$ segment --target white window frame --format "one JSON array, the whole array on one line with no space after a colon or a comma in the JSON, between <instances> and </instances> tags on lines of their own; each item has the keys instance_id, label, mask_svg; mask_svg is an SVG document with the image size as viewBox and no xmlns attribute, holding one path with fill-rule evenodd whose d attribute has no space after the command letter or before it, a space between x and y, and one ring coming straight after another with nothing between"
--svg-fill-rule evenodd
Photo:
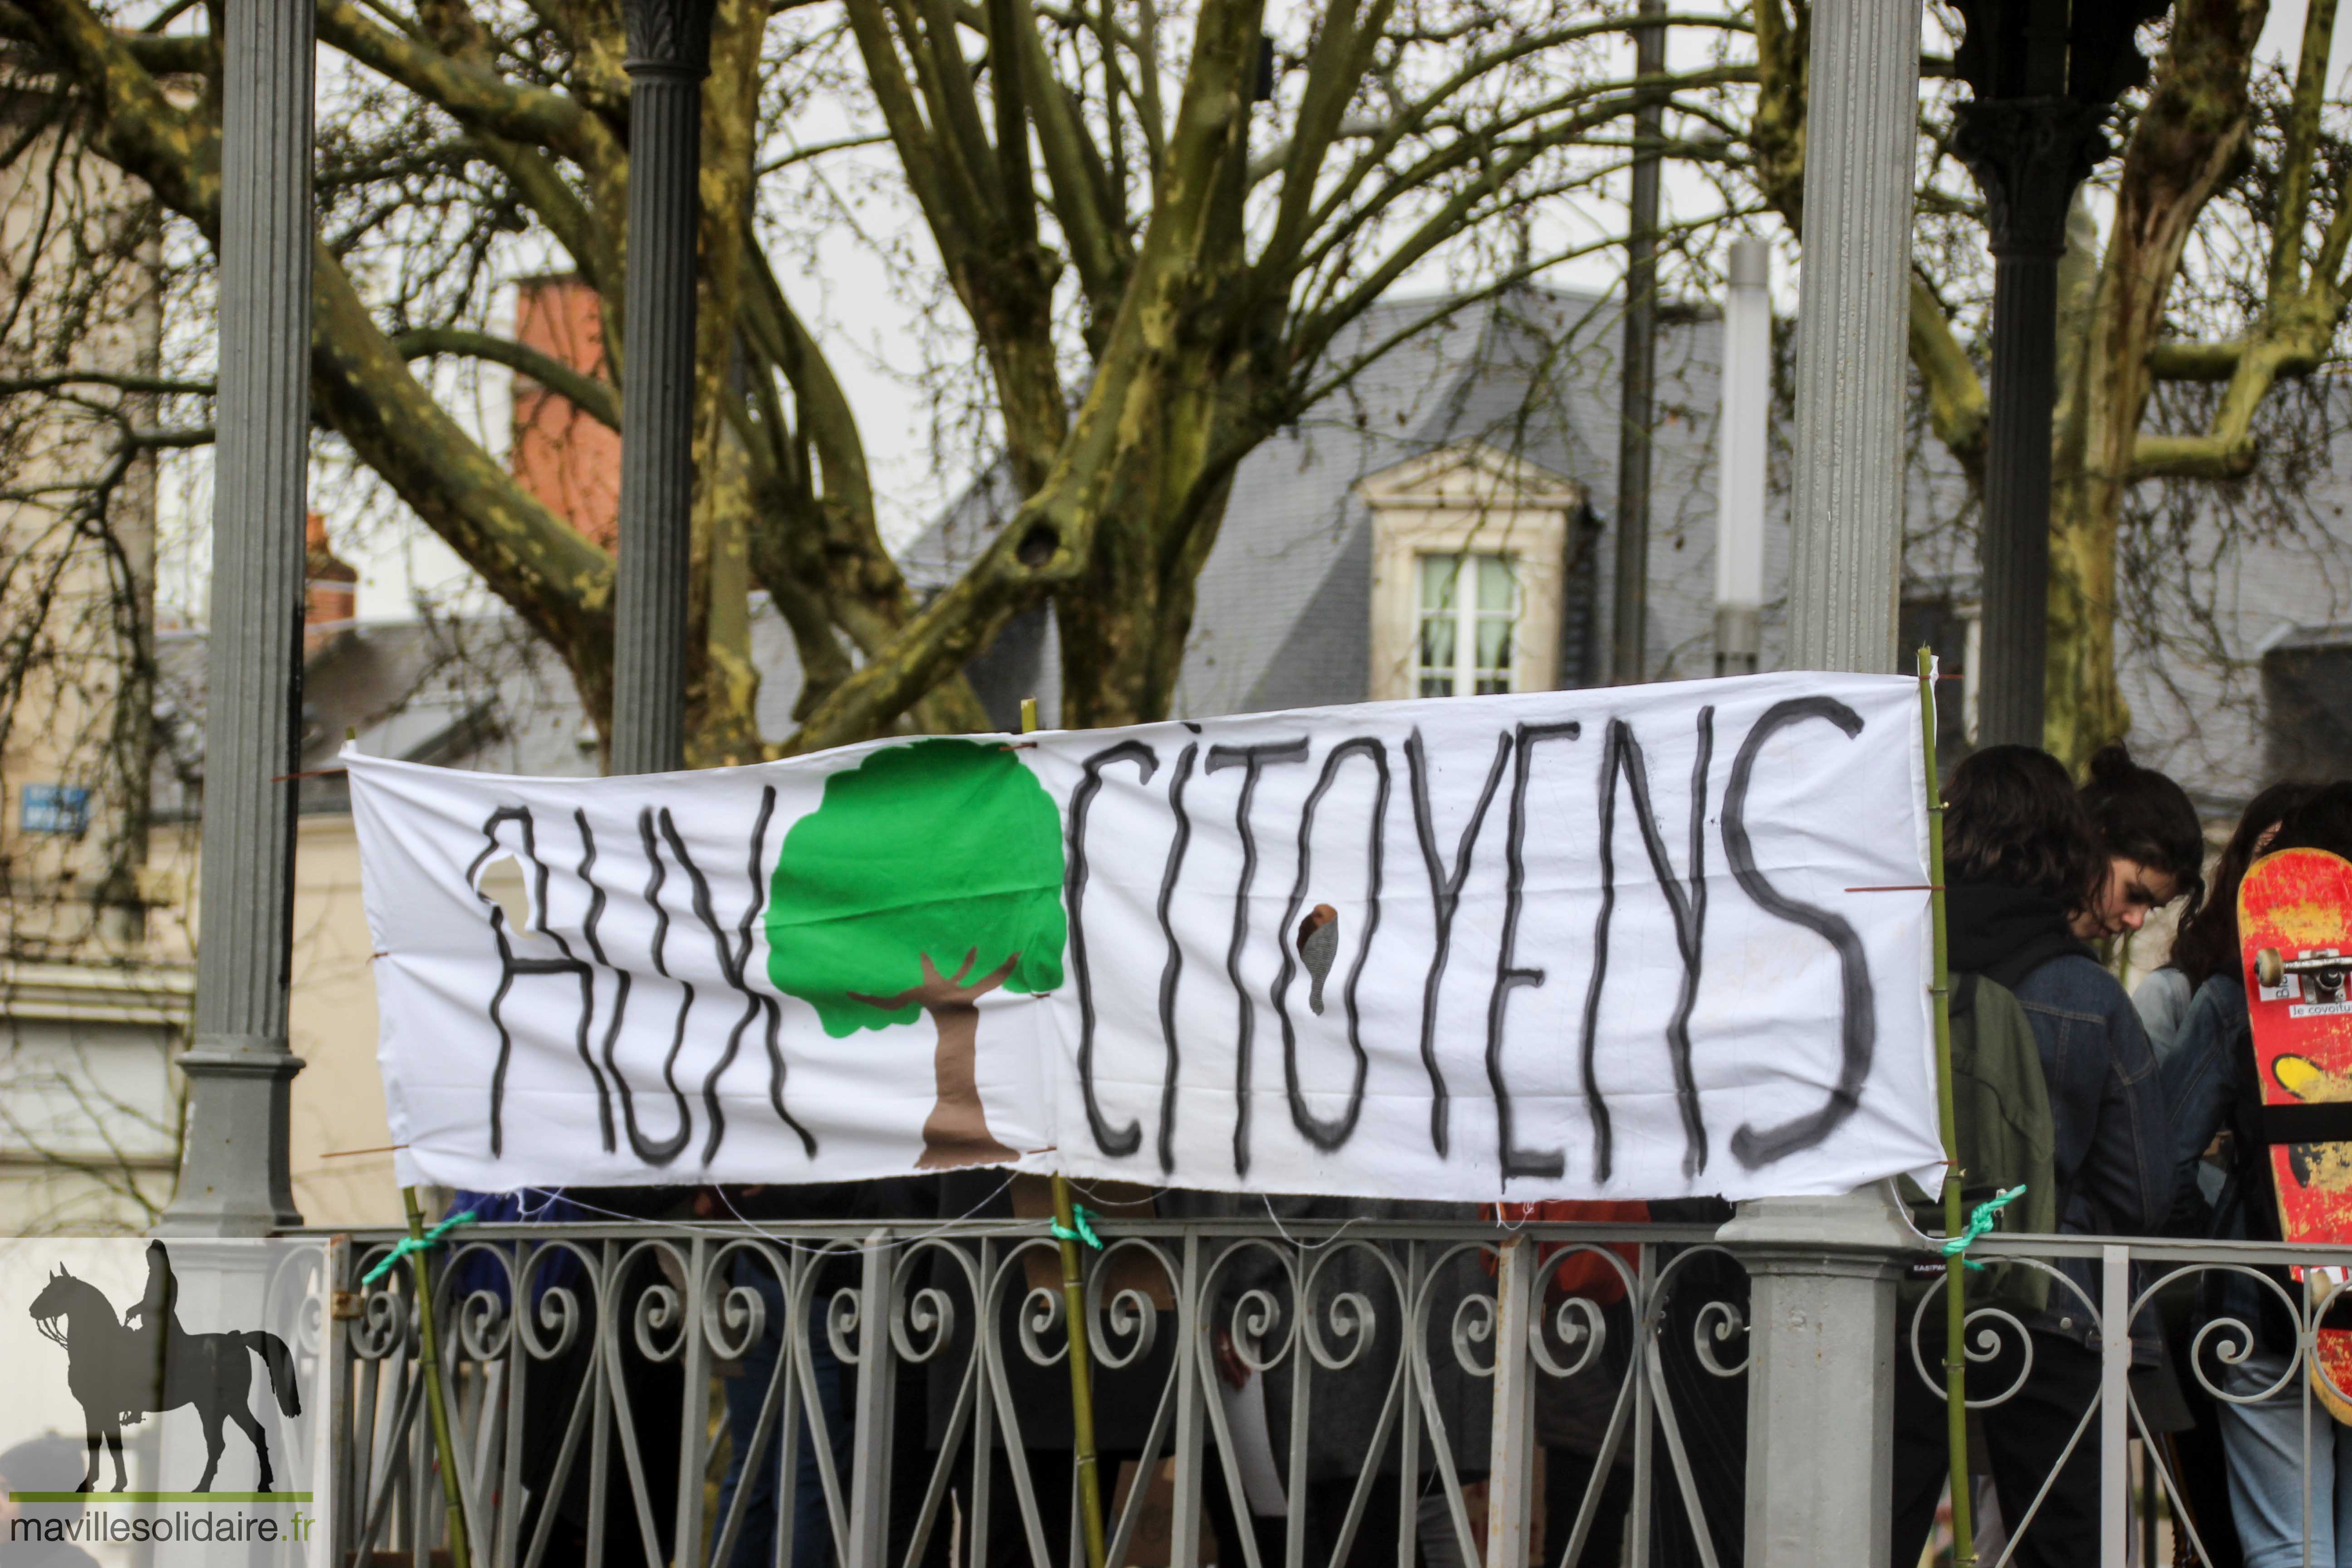
<instances>
[{"instance_id":1,"label":"white window frame","mask_svg":"<svg viewBox=\"0 0 2352 1568\"><path fill-rule=\"evenodd\" d=\"M1369 697L1377 700L1419 697L1420 578L1422 558L1432 555L1497 555L1512 561L1518 598L1509 670L1512 691L1550 690L1558 686L1563 577L1571 519L1583 509L1583 492L1574 482L1482 443L1468 443L1426 455L1368 477L1359 489L1372 512L1373 547ZM1457 622L1457 640L1475 620L1475 614Z\"/></svg>"}]
</instances>

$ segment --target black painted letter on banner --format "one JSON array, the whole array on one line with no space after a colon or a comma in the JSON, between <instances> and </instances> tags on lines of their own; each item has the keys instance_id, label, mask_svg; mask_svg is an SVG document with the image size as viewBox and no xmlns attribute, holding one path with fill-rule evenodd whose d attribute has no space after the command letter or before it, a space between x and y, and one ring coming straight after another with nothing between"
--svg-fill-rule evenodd
<instances>
[{"instance_id":1,"label":"black painted letter on banner","mask_svg":"<svg viewBox=\"0 0 2352 1568\"><path fill-rule=\"evenodd\" d=\"M590 892L590 903L583 923L583 935L594 963L610 971L614 978L614 999L604 1033L601 1053L605 1070L611 1074L621 1109L624 1129L632 1149L644 1162L659 1169L675 1160L692 1139L692 1110L675 1079L676 1047L664 1064L664 1081L674 1103L677 1126L669 1137L656 1139L646 1134L638 1124L634 1096L615 1051L633 983L631 973L612 963L601 942L600 926L609 899L593 874L597 853L593 831L584 810L575 808L573 816L584 850L576 872ZM650 846L650 815L646 814L641 825ZM657 859L654 863L657 889L660 868Z\"/></svg>"},{"instance_id":2,"label":"black painted letter on banner","mask_svg":"<svg viewBox=\"0 0 2352 1568\"><path fill-rule=\"evenodd\" d=\"M657 814L661 835L689 881L693 910L713 941L715 955L727 984L745 998L745 1012L732 1027L720 1058L704 1080L703 1096L709 1124L701 1160L707 1165L717 1153L724 1135L724 1119L716 1086L737 1055L744 1031L764 1012L766 1018L766 1041L771 1070L768 1098L780 1120L800 1136L806 1156L815 1158L818 1144L811 1132L790 1113L783 1102L784 1065L779 1040L781 1007L773 993L753 991L746 979L753 927L768 894L769 882L763 874L765 833L775 805L775 790L765 788L750 847L750 899L731 942L716 915L708 879L692 859L666 806Z\"/></svg>"},{"instance_id":3,"label":"black painted letter on banner","mask_svg":"<svg viewBox=\"0 0 2352 1568\"><path fill-rule=\"evenodd\" d=\"M1515 730L1516 763L1508 816L1505 919L1498 950L1496 979L1488 1007L1486 1065L1496 1111L1501 1180L1507 1184L1514 1175L1558 1179L1566 1167L1562 1150L1529 1151L1517 1147L1514 1141L1514 1108L1501 1064L1505 1016L1511 991L1522 986L1538 987L1544 983L1545 970L1515 967L1516 939L1523 901L1526 798L1534 746L1550 740L1575 740L1581 734L1580 722L1519 723Z\"/></svg>"},{"instance_id":4,"label":"black painted letter on banner","mask_svg":"<svg viewBox=\"0 0 2352 1568\"><path fill-rule=\"evenodd\" d=\"M1250 1082L1252 1060L1253 1005L1241 978L1241 961L1248 935L1249 900L1258 858L1251 812L1256 785L1264 765L1302 763L1307 759L1308 741L1303 736L1296 740L1247 746L1212 745L1203 771L1211 774L1236 766L1245 769L1236 808L1236 824L1243 851L1243 865L1234 897L1234 918L1226 969L1238 1003L1235 1084L1236 1108L1233 1146L1235 1175L1246 1175L1249 1165Z\"/></svg>"},{"instance_id":5,"label":"black painted letter on banner","mask_svg":"<svg viewBox=\"0 0 2352 1568\"><path fill-rule=\"evenodd\" d=\"M547 902L549 870L537 853L533 816L527 806L494 808L483 824L484 847L466 869L465 881L485 906L499 954L502 973L487 1011L500 1042L491 1081L489 1113L490 1151L494 1159L502 1153L504 1087L511 1052L511 1037L503 1018L503 1004L518 977L567 973L577 977L580 989L580 1010L576 1028L576 1050L596 1088L603 1149L614 1152L616 1142L610 1091L589 1045L593 1009L593 973L587 963L574 957L565 938L549 928ZM523 856L533 868L532 900L538 931L553 941L561 958L518 958L512 949L502 908L478 889L476 878L501 847L497 830L505 822L517 823Z\"/></svg>"},{"instance_id":6,"label":"black painted letter on banner","mask_svg":"<svg viewBox=\"0 0 2352 1568\"><path fill-rule=\"evenodd\" d=\"M1758 868L1744 817L1754 762L1763 744L1779 730L1812 719L1831 722L1852 740L1865 724L1847 705L1824 696L1787 700L1767 710L1744 740L1731 773L1722 819L1726 853L1741 889L1764 911L1816 933L1831 944L1839 957L1842 978L1842 1059L1838 1080L1825 1106L1763 1131L1746 1124L1734 1132L1730 1144L1734 1155L1751 1170L1818 1144L1856 1110L1873 1061L1875 1040L1874 989L1860 940L1851 925L1837 914L1789 898L1776 890Z\"/></svg>"},{"instance_id":7,"label":"black painted letter on banner","mask_svg":"<svg viewBox=\"0 0 2352 1568\"><path fill-rule=\"evenodd\" d=\"M1281 963L1271 994L1283 1036L1286 1084L1294 1125L1316 1148L1329 1152L1344 1145L1355 1129L1363 1103L1370 1060L1360 1040L1358 984L1380 922L1384 826L1390 793L1390 772L1384 744L1376 739L1359 737L1339 742L1328 752L1318 781L1304 807L1299 828L1297 872L1283 922L1277 935L1283 945ZM1286 1005L1286 993L1299 965L1293 943L1309 886L1312 827L1318 805L1334 783L1339 767L1351 756L1362 756L1371 763L1377 783L1367 842L1368 875L1363 927L1342 994L1349 1044L1354 1058L1353 1080L1346 1111L1328 1121L1312 1114L1300 1087L1296 1031Z\"/></svg>"},{"instance_id":8,"label":"black painted letter on banner","mask_svg":"<svg viewBox=\"0 0 2352 1568\"><path fill-rule=\"evenodd\" d=\"M1595 1135L1595 1180L1606 1183L1613 1167L1613 1131L1596 1070L1597 1016L1606 970L1615 896L1614 855L1615 797L1621 776L1629 783L1636 821L1653 871L1670 908L1684 972L1677 1004L1667 1026L1667 1042L1686 1143L1683 1174L1692 1178L1705 1168L1707 1150L1703 1110L1694 1076L1688 1025L1699 985L1706 908L1704 841L1707 775L1711 760L1713 707L1699 710L1697 749L1692 782L1687 890L1677 878L1657 823L1643 752L1628 723L1612 718L1608 723L1600 785L1599 850L1602 888L1582 1023L1581 1077Z\"/></svg>"},{"instance_id":9,"label":"black painted letter on banner","mask_svg":"<svg viewBox=\"0 0 2352 1568\"><path fill-rule=\"evenodd\" d=\"M1449 1156L1449 1091L1436 1058L1434 1037L1439 994L1450 951L1453 924L1471 863L1473 847L1511 755L1511 733L1498 733L1492 763L1471 816L1461 833L1451 868L1444 867L1437 842L1431 803L1424 743L1417 726L1403 743L1408 762L1415 827L1430 889L1434 918L1434 943L1424 982L1419 1039L1421 1056L1432 1089L1431 1134L1433 1149L1442 1159Z\"/></svg>"},{"instance_id":10,"label":"black painted letter on banner","mask_svg":"<svg viewBox=\"0 0 2352 1568\"><path fill-rule=\"evenodd\" d=\"M1185 788L1192 775L1199 748L1197 743L1187 743L1175 765L1169 798L1174 829L1157 902L1157 914L1166 950L1158 1000L1165 1058L1157 1149L1163 1173L1173 1173L1173 1135L1180 1051L1175 1007L1182 966L1182 951L1172 926L1172 898L1190 842L1192 828L1184 800Z\"/></svg>"},{"instance_id":11,"label":"black painted letter on banner","mask_svg":"<svg viewBox=\"0 0 2352 1568\"><path fill-rule=\"evenodd\" d=\"M1087 822L1106 766L1129 762L1138 768L1139 783L1148 783L1159 765L1156 752L1139 741L1128 740L1097 752L1083 763L1083 778L1072 794L1068 817L1065 892L1072 963L1080 1011L1080 1036L1076 1060L1084 1106L1097 1145L1107 1156L1122 1157L1134 1153L1143 1140L1140 1121L1132 1121L1123 1129L1112 1129L1100 1109L1094 1079L1096 1017L1082 906L1089 871L1086 837Z\"/></svg>"}]
</instances>

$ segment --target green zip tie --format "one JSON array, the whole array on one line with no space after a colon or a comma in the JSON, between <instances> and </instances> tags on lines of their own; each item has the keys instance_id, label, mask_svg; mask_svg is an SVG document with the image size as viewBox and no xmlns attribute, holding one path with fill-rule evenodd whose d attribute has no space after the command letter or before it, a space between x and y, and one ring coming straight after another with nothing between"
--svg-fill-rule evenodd
<instances>
[{"instance_id":1,"label":"green zip tie","mask_svg":"<svg viewBox=\"0 0 2352 1568\"><path fill-rule=\"evenodd\" d=\"M1071 1210L1076 1228L1066 1227L1055 1221L1050 1223L1050 1232L1057 1240L1080 1242L1096 1250L1102 1250L1105 1245L1092 1227L1093 1215L1085 1205L1074 1204Z\"/></svg>"},{"instance_id":2,"label":"green zip tie","mask_svg":"<svg viewBox=\"0 0 2352 1568\"><path fill-rule=\"evenodd\" d=\"M1978 1271L1986 1266L1962 1256L1973 1241L1992 1230L1998 1212L2022 1195L2028 1190L2022 1183L1975 1206L1962 1233L1943 1242L1940 1252L1947 1258L1960 1257L1967 1268Z\"/></svg>"},{"instance_id":3,"label":"green zip tie","mask_svg":"<svg viewBox=\"0 0 2352 1568\"><path fill-rule=\"evenodd\" d=\"M427 1230L422 1237L405 1237L401 1239L392 1251L375 1264L362 1278L362 1287L372 1286L396 1265L400 1259L412 1253L420 1252L438 1244L453 1229L477 1222L474 1211L467 1210L446 1218Z\"/></svg>"}]
</instances>

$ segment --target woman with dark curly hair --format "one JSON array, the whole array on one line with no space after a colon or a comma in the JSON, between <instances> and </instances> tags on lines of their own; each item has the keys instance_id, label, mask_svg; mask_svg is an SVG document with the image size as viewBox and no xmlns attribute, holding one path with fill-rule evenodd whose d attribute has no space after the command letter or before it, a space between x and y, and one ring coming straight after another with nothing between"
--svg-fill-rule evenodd
<instances>
[{"instance_id":1,"label":"woman with dark curly hair","mask_svg":"<svg viewBox=\"0 0 2352 1568\"><path fill-rule=\"evenodd\" d=\"M2044 752L2017 745L1979 749L1957 767L1946 794L1945 851L1949 967L2012 992L2032 1033L2049 1097L2059 1229L2075 1235L2147 1235L2165 1218L2171 1189L2169 1131L2154 1058L2128 998L2078 933L2111 869L2109 853L2063 766ZM2026 1320L2032 1369L2011 1399L1983 1411L1989 1458L2006 1519L2022 1520L2046 1478L2051 1486L2014 1544L2013 1563L2053 1568L2095 1561L2099 1552L2098 1470L2095 1445L2078 1444L2062 1467L2058 1459L2100 1388L2101 1359L2095 1342L2098 1283L2091 1266L2070 1261L2063 1269L2084 1294L2053 1281L2048 1309ZM1944 1409L1906 1364L1895 1393L1895 1563L1916 1563L1942 1482ZM2014 1378L2028 1345L2010 1344L1980 1374L1996 1388ZM2158 1355L2151 1322L2145 1359Z\"/></svg>"},{"instance_id":2,"label":"woman with dark curly hair","mask_svg":"<svg viewBox=\"0 0 2352 1568\"><path fill-rule=\"evenodd\" d=\"M2205 850L2201 821L2183 788L2168 775L2135 763L2122 743L2111 743L2092 755L2079 795L2108 858L2104 876L2074 922L2074 933L2088 942L2139 931L2151 914L2178 899L2186 899L2185 918L2199 909Z\"/></svg>"}]
</instances>

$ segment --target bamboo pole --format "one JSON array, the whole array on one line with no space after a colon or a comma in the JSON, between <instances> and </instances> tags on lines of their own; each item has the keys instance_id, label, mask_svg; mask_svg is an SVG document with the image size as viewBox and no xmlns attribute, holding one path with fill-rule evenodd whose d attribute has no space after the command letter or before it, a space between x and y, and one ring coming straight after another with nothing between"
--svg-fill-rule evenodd
<instances>
[{"instance_id":1,"label":"bamboo pole","mask_svg":"<svg viewBox=\"0 0 2352 1568\"><path fill-rule=\"evenodd\" d=\"M1958 1159L1951 1048L1944 849L1944 806L1937 773L1933 654L1923 646L1916 654L1924 760L1928 805L1928 838L1933 957L1932 1006L1939 1105L1939 1129L1948 1163L1942 1193L1948 1237L1963 1232L1962 1172ZM1965 1331L1965 1256L1953 1254L1946 1259L1946 1392L1955 1568L1972 1568L1975 1562L1968 1479Z\"/></svg>"},{"instance_id":2,"label":"bamboo pole","mask_svg":"<svg viewBox=\"0 0 2352 1568\"><path fill-rule=\"evenodd\" d=\"M1076 1209L1066 1176L1056 1171L1050 1179L1055 1233L1060 1255L1067 1338L1076 1477L1087 1568L1105 1568L1106 1545L1101 1488L1097 1452L1091 1377L1091 1355L1087 1334ZM1034 697L1022 700L1021 731L1029 734L1037 729L1037 708Z\"/></svg>"},{"instance_id":3,"label":"bamboo pole","mask_svg":"<svg viewBox=\"0 0 2352 1568\"><path fill-rule=\"evenodd\" d=\"M414 1187L402 1188L411 1241L418 1244L410 1255L417 1298L421 1355L427 1403L444 1496L452 1568L470 1568L470 1557L457 1471L437 1352L437 1338L432 1304L434 1299L422 1214Z\"/></svg>"}]
</instances>

